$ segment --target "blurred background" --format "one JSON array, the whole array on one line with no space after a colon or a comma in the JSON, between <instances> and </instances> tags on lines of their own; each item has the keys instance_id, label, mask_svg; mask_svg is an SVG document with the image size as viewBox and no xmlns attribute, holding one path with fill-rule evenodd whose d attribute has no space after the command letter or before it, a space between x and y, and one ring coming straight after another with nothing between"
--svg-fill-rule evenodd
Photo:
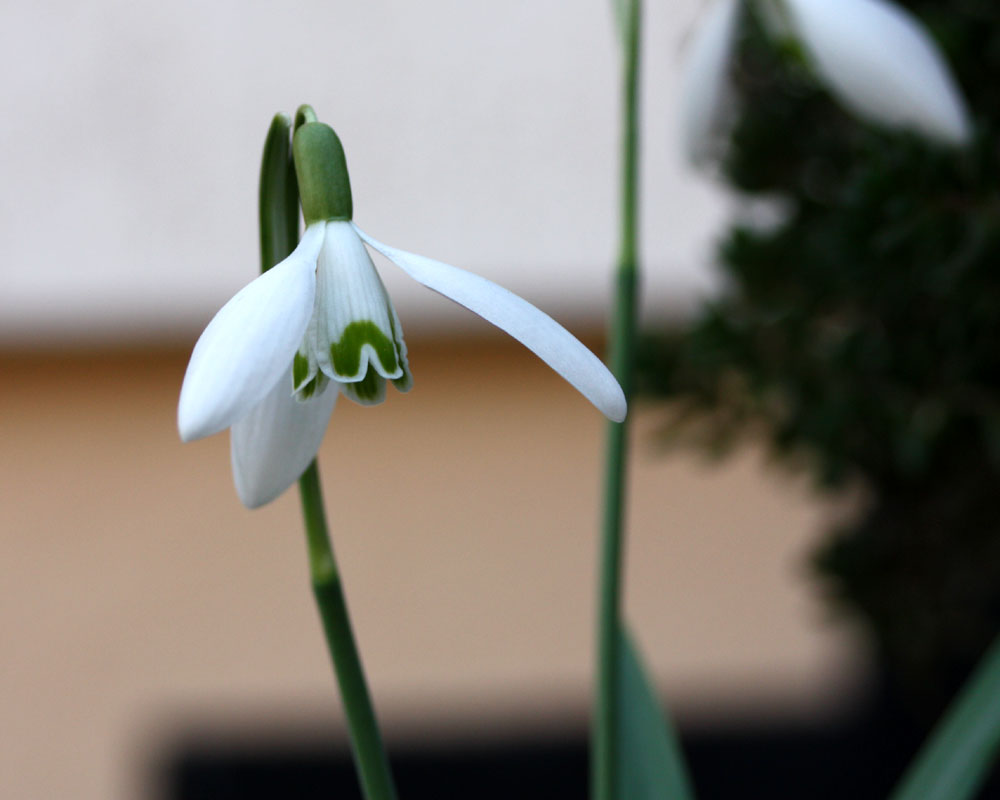
<instances>
[{"instance_id":1,"label":"blurred background","mask_svg":"<svg viewBox=\"0 0 1000 800\"><path fill-rule=\"evenodd\" d=\"M618 68L610 8L559 3L235 3L52 2L10 6L0 29L3 291L0 295L0 538L0 709L0 784L8 797L147 798L248 797L247 781L300 779L355 792L342 719L309 586L295 492L256 512L243 510L232 489L225 435L181 447L175 428L176 400L190 348L212 314L258 271L256 207L259 154L272 114L308 102L339 131L349 158L357 224L382 241L477 271L538 304L601 352L616 232ZM677 148L678 70L699 2L650 3L645 32L643 232L645 329L643 396L634 407L627 613L693 759L696 785L709 788L723 763L741 781L759 764L788 762L789 741L817 743L820 766L839 776L838 746L870 712L872 692L899 682L897 636L847 590L849 570L816 572L817 551L830 563L858 562L857 549L831 549L830 529L853 531L874 507L903 539L914 518L932 519L937 544L968 508L926 517L911 504L940 481L935 446L905 435L914 420L938 437L956 395L980 416L948 454L978 452L996 404L992 362L939 382L941 358L988 340L986 321L909 358L921 387L899 390L895 357L837 364L779 343L802 342L818 296L855 308L849 281L815 285L811 301L786 290L831 236L848 244L821 263L879 275L872 261L940 263L957 250L976 266L965 296L993 297L983 265L995 249L994 151L984 146L962 163L912 138L861 127L748 27L738 68L769 120L749 114L715 180L687 169ZM357 633L391 751L411 776L436 767L440 798L463 753L480 771L532 751L546 758L550 775L584 786L603 419L527 351L376 259L404 326L416 388L372 410L340 402L321 452L321 470ZM760 197L812 195L813 223L856 194L854 163L880 192L857 216L896 198L897 228L809 228L793 248L749 251L747 228L726 231ZM931 292L885 279L862 315L819 315L864 342L886 296L921 312L879 332L891 344L903 330L928 330L942 313L969 320L949 272ZM873 398L902 397L892 459L875 481L854 450L828 457L831 442L880 441L884 426L822 406L832 386L874 386ZM756 131L814 122L813 114L844 136L836 150L767 151ZM906 204L931 186L975 222L926 249L913 232L938 229L933 210ZM962 674L992 624L987 613L946 657L949 673ZM798 396L820 438L759 411L787 408ZM946 543L901 572L909 589L895 609L923 591L910 577L943 562ZM905 751L943 699L899 713L924 722L892 739ZM883 485L907 488L895 496L910 518L872 502ZM857 261L878 235L911 248ZM936 631L964 618L968 597L958 591ZM953 3L967 28L986 19L983 5ZM724 305L746 296L780 298L783 308ZM995 522L980 504L972 526L988 541ZM942 22L950 53L970 43ZM865 594L881 573L862 557ZM980 478L996 474L992 451L984 447ZM958 80L968 90L973 64L959 64ZM994 610L996 597L984 588L974 600ZM974 485L963 472L948 498ZM950 573L950 585L968 586L968 572ZM998 306L987 298L977 319L987 320ZM932 177L913 180L913 163L925 165ZM718 320L749 319L735 334ZM883 563L899 551L875 542Z\"/></svg>"}]
</instances>

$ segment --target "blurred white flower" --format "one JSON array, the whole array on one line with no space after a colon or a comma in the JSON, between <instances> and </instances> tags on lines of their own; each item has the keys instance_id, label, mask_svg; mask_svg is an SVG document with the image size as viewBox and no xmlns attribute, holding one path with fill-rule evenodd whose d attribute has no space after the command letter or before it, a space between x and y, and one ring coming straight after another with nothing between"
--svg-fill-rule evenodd
<instances>
[{"instance_id":1,"label":"blurred white flower","mask_svg":"<svg viewBox=\"0 0 1000 800\"><path fill-rule=\"evenodd\" d=\"M415 280L466 307L511 335L539 356L613 421L624 419L627 405L621 388L602 362L566 330L528 302L487 280L452 266L384 245L366 235L349 219L312 221L293 254L242 289L216 314L195 345L181 389L177 423L184 442L232 428L231 451L234 480L241 501L251 509L274 500L300 476L317 452L339 392L368 405L384 400L386 380L405 392L412 384L399 320L362 240L398 265Z\"/></svg>"},{"instance_id":2,"label":"blurred white flower","mask_svg":"<svg viewBox=\"0 0 1000 800\"><path fill-rule=\"evenodd\" d=\"M920 23L905 10L887 0L742 0L759 12L767 30L774 37L791 36L799 41L822 82L847 110L871 122L893 128L909 128L932 140L951 145L964 145L970 138L970 124L963 98L938 49ZM735 43L741 0L713 0L692 40L686 58L682 87L681 138L683 154L696 165L718 155L732 115L732 93L728 73Z\"/></svg>"},{"instance_id":3,"label":"blurred white flower","mask_svg":"<svg viewBox=\"0 0 1000 800\"><path fill-rule=\"evenodd\" d=\"M785 0L792 23L822 80L846 107L858 115L885 126L910 128L930 139L953 145L966 144L970 135L970 126L964 101L939 50L917 19L900 7L885 0Z\"/></svg>"},{"instance_id":4,"label":"blurred white flower","mask_svg":"<svg viewBox=\"0 0 1000 800\"><path fill-rule=\"evenodd\" d=\"M728 75L734 42L737 18L740 11L739 0L717 0L708 9L689 44L681 80L680 142L683 153L690 162L697 165L718 157L728 134L732 111L733 92Z\"/></svg>"}]
</instances>

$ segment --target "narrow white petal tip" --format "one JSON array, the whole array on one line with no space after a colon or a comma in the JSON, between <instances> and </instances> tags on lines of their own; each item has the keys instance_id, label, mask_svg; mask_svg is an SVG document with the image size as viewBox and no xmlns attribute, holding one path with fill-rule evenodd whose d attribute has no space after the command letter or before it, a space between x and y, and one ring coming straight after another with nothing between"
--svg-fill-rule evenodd
<instances>
[{"instance_id":1,"label":"narrow white petal tip","mask_svg":"<svg viewBox=\"0 0 1000 800\"><path fill-rule=\"evenodd\" d=\"M909 12L886 0L787 0L793 27L810 55L820 77L845 106L859 116L889 127L909 128L935 141L956 146L967 144L971 135L971 127L964 100L938 48L920 23Z\"/></svg>"},{"instance_id":2,"label":"narrow white petal tip","mask_svg":"<svg viewBox=\"0 0 1000 800\"><path fill-rule=\"evenodd\" d=\"M396 264L418 282L472 311L509 334L538 356L589 400L597 408L610 419L620 423L626 416L627 404L621 387L604 364L570 333L546 314L513 293L477 275L425 257L387 246L373 239L355 226L359 237Z\"/></svg>"},{"instance_id":3,"label":"narrow white petal tip","mask_svg":"<svg viewBox=\"0 0 1000 800\"><path fill-rule=\"evenodd\" d=\"M627 415L628 409L627 402L624 393L618 385L617 395L611 399L606 408L600 408L603 414L613 422L620 423L624 421Z\"/></svg>"},{"instance_id":4,"label":"narrow white petal tip","mask_svg":"<svg viewBox=\"0 0 1000 800\"><path fill-rule=\"evenodd\" d=\"M203 418L199 418L195 409L190 408L190 403L180 402L178 409L178 418L177 422L180 439L185 443L191 442L216 432L208 429Z\"/></svg>"},{"instance_id":5,"label":"narrow white petal tip","mask_svg":"<svg viewBox=\"0 0 1000 800\"><path fill-rule=\"evenodd\" d=\"M692 165L700 166L714 159L722 149L732 110L732 91L728 76L735 40L735 31L739 8L737 0L715 0L699 24L687 50L681 79L680 142L683 155Z\"/></svg>"}]
</instances>

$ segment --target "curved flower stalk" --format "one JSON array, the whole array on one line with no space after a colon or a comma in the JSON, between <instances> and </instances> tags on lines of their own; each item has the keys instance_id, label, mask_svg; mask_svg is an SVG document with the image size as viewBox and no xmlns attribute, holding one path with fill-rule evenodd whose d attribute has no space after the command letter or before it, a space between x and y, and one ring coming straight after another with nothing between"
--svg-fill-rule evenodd
<instances>
[{"instance_id":1,"label":"curved flower stalk","mask_svg":"<svg viewBox=\"0 0 1000 800\"><path fill-rule=\"evenodd\" d=\"M936 45L913 15L888 0L742 0L755 6L771 36L797 39L820 80L846 109L869 122L894 128L907 128L943 145L960 146L968 142L971 133L969 119L962 95ZM736 39L737 0L714 0L690 45L685 70L681 118L683 154L694 164L703 163L713 152L713 143L726 133L725 122L732 113L728 69Z\"/></svg>"},{"instance_id":2,"label":"curved flower stalk","mask_svg":"<svg viewBox=\"0 0 1000 800\"><path fill-rule=\"evenodd\" d=\"M405 393L412 385L401 324L365 245L379 251L417 281L488 320L532 350L613 421L625 418L627 404L621 388L601 361L555 321L524 300L488 280L452 266L385 245L364 233L353 222L349 180L341 143L330 127L312 120L295 129L293 152L306 226L304 235L292 254L242 289L216 314L195 345L183 383L178 411L180 437L186 442L232 428L231 453L235 485L241 501L252 509L274 500L302 474L317 452L339 393L367 406L385 399L387 381Z\"/></svg>"}]
</instances>

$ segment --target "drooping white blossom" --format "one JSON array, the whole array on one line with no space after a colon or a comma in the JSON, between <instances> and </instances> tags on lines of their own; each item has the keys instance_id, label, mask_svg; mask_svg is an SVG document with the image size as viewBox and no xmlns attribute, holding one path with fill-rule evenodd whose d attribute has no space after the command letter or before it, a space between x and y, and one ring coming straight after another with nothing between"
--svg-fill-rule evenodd
<instances>
[{"instance_id":1,"label":"drooping white blossom","mask_svg":"<svg viewBox=\"0 0 1000 800\"><path fill-rule=\"evenodd\" d=\"M779 38L791 37L799 42L820 81L847 110L876 125L912 130L942 144L958 146L968 143L972 130L963 97L940 51L920 22L909 12L888 0L712 0L691 40L684 65L680 115L682 153L696 166L718 158L735 112L729 74L743 5L759 14L769 35Z\"/></svg>"},{"instance_id":2,"label":"drooping white blossom","mask_svg":"<svg viewBox=\"0 0 1000 800\"><path fill-rule=\"evenodd\" d=\"M727 135L732 114L733 92L728 75L731 63L740 8L739 0L716 0L707 10L688 45L681 80L680 141L683 154L693 164L701 164L717 157Z\"/></svg>"},{"instance_id":3,"label":"drooping white blossom","mask_svg":"<svg viewBox=\"0 0 1000 800\"><path fill-rule=\"evenodd\" d=\"M488 280L452 266L382 244L366 235L349 220L326 220L309 224L299 245L289 257L242 289L218 312L196 343L183 383L178 410L178 428L186 442L232 428L231 453L235 484L242 503L252 508L271 502L297 479L316 455L339 393L367 405L383 400L387 380L406 392L411 383L401 325L363 242L380 252L425 286L463 305L510 334L544 360L609 418L620 422L626 414L626 402L620 386L600 360L554 320L524 300Z\"/></svg>"},{"instance_id":4,"label":"drooping white blossom","mask_svg":"<svg viewBox=\"0 0 1000 800\"><path fill-rule=\"evenodd\" d=\"M844 106L859 116L890 127L909 128L931 139L954 145L964 144L970 137L970 125L962 96L939 50L922 25L906 10L885 0L784 0L794 28L810 56L821 79Z\"/></svg>"}]
</instances>

